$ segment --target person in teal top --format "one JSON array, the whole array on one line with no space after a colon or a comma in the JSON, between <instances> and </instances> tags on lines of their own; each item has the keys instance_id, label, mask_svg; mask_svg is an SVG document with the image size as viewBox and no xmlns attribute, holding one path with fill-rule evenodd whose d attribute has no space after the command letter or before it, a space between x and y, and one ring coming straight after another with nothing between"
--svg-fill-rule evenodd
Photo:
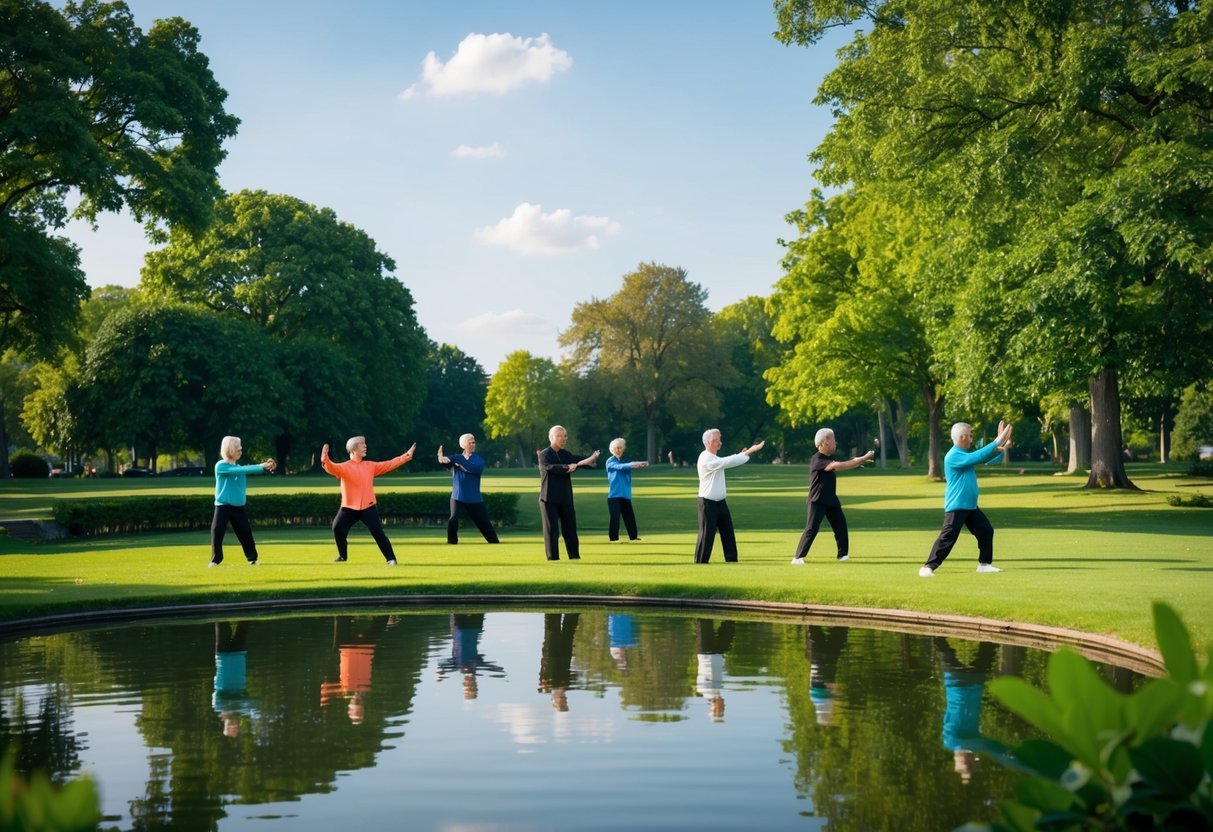
<instances>
[{"instance_id":1,"label":"person in teal top","mask_svg":"<svg viewBox=\"0 0 1213 832\"><path fill-rule=\"evenodd\" d=\"M272 458L260 464L238 465L242 451L241 438L233 436L225 436L221 442L220 453L221 459L215 464L215 478L216 482L215 507L211 528L211 554L210 567L218 566L223 560L223 542L229 522L243 548L246 559L250 565L258 565L258 556L250 524L245 507L246 501L247 475L253 474L272 473L277 466Z\"/></svg>"},{"instance_id":2,"label":"person in teal top","mask_svg":"<svg viewBox=\"0 0 1213 832\"><path fill-rule=\"evenodd\" d=\"M951 436L954 446L945 456L944 465L946 482L945 497L945 514L942 528L925 563L919 570L919 577L931 577L948 556L958 539L962 527L967 528L977 539L979 556L978 573L996 573L1003 570L993 565L993 527L978 506L978 489L975 466L997 460L1010 445L1012 426L1001 421L995 443L972 451L973 438L971 426L965 422L952 425Z\"/></svg>"}]
</instances>

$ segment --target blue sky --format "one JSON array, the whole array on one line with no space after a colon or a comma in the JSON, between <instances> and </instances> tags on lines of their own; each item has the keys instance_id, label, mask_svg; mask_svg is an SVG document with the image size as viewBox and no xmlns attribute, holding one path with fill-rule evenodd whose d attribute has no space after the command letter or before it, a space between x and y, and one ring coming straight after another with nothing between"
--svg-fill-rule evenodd
<instances>
[{"instance_id":1,"label":"blue sky","mask_svg":"<svg viewBox=\"0 0 1213 832\"><path fill-rule=\"evenodd\" d=\"M397 264L396 275L413 293L419 321L434 341L456 344L492 373L507 353L520 348L559 361L558 333L568 328L575 304L617 292L624 275L646 261L681 267L709 292L708 306L715 311L750 295L768 295L780 275L778 238L793 234L782 217L805 202L815 181L807 157L831 125L828 111L811 103L821 78L834 64L838 41L809 49L779 45L771 3L760 0L587 4L564 2L278 2L242 0L127 0L141 29L160 17L181 16L197 26L213 72L229 94L227 110L243 120L219 175L229 193L249 188L288 194L325 208L368 233ZM91 285L135 285L148 245L129 218L108 216L96 232L78 223L69 228Z\"/></svg>"}]
</instances>

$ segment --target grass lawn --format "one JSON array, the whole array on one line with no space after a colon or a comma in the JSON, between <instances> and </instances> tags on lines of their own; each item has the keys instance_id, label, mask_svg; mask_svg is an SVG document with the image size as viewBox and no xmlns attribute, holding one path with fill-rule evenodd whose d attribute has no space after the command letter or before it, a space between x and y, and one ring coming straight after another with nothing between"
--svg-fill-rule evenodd
<instances>
[{"instance_id":1,"label":"grass lawn","mask_svg":"<svg viewBox=\"0 0 1213 832\"><path fill-rule=\"evenodd\" d=\"M362 526L354 528L349 564L332 564L335 552L328 528L255 529L263 565L249 569L229 532L225 565L208 570L208 532L181 532L27 544L0 536L0 620L102 607L327 596L431 594L569 594L765 600L957 614L1023 621L1100 633L1153 647L1150 602L1165 599L1180 611L1199 645L1213 647L1213 510L1169 507L1168 495L1213 494L1213 482L1184 476L1181 466L1133 465L1129 473L1142 492L1087 492L1080 479L1054 476L1052 467L988 467L980 473L981 504L995 526L995 562L1007 570L999 575L977 575L975 542L966 533L934 580L916 577L942 520L942 484L926 482L922 472L868 469L841 473L838 486L851 531L851 561L838 564L828 525L824 525L805 568L788 565L803 525L807 467L752 463L728 473L729 503L739 532L740 564L723 564L718 541L711 565L691 564L696 519L694 470L659 466L635 474L635 502L642 542L607 542L606 480L601 469L576 475L582 561L550 563L543 559L535 471L491 471L485 476L484 490L521 492L519 526L501 531L502 546L485 545L473 527L462 530L460 546L446 546L443 528L388 527L401 564L389 570ZM108 497L147 493L213 493L210 478L145 480L11 481L0 485L0 518L47 518L52 500ZM326 476L299 476L286 479L250 478L250 502L269 492L332 491L337 506L337 482ZM379 480L378 490L448 489L449 476L406 471Z\"/></svg>"}]
</instances>

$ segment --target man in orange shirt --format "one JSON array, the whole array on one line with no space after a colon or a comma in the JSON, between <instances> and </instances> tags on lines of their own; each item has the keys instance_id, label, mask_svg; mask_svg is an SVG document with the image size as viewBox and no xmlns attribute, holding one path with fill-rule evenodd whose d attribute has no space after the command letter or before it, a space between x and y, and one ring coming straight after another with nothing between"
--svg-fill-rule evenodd
<instances>
[{"instance_id":1,"label":"man in orange shirt","mask_svg":"<svg viewBox=\"0 0 1213 832\"><path fill-rule=\"evenodd\" d=\"M332 523L338 554L335 562L346 562L348 551L348 532L355 522L361 521L366 525L389 566L395 566L397 561L391 544L383 530L377 509L373 486L375 476L387 473L411 461L416 446L415 442L403 455L382 462L366 461L367 444L364 436L356 436L349 439L346 446L351 458L345 463L333 463L329 457L329 444L322 447L321 463L324 470L340 480L341 494L341 506Z\"/></svg>"}]
</instances>

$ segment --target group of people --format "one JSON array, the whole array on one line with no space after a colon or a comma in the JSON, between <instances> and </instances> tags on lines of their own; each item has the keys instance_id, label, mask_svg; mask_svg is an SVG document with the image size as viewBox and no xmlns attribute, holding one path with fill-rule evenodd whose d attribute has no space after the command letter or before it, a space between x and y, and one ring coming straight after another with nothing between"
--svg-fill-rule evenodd
<instances>
[{"instance_id":1,"label":"group of people","mask_svg":"<svg viewBox=\"0 0 1213 832\"><path fill-rule=\"evenodd\" d=\"M972 427L958 422L950 429L953 446L944 459L946 483L943 525L918 575L931 578L954 548L962 529L968 529L978 541L978 573L1000 573L993 563L993 527L978 505L976 466L997 460L1011 445L1011 425L1001 421L993 443L974 450ZM389 566L396 566L396 556L377 512L373 479L412 461L416 443L400 456L381 462L366 460L367 444L364 436L354 436L347 443L348 461L334 464L325 443L321 453L321 467L340 481L341 503L332 525L339 563L348 561L348 533L358 521L367 527ZM557 424L549 430L549 446L537 453L540 476L540 513L546 559L559 560L562 538L569 561L581 559L571 476L581 468L594 467L601 455L598 449L581 458L567 450L568 430ZM697 539L694 550L694 563L708 564L718 535L726 562L738 561L738 547L728 503L725 472L746 463L766 445L762 440L732 455L719 456L723 443L720 429L711 428L702 435L704 449L698 459ZM849 561L849 540L846 520L836 490L837 473L871 463L874 450L848 460L834 459L837 442L832 429L821 428L815 436L816 453L811 460L806 524L791 563L803 565L823 522L828 522L835 538L838 561ZM275 460L240 466L241 439L229 435L222 440L216 475L215 509L211 529L211 567L223 563L223 540L230 523L250 565L258 565L258 554L245 508L247 476L274 472ZM453 474L446 542L457 545L460 514L467 514L489 544L500 543L486 510L479 485L486 461L475 452L476 440L471 433L459 437L461 453L447 455L440 444L436 460ZM620 437L611 441L606 466L608 481L609 541L618 542L621 518L630 541L640 540L632 501L631 473L648 465L647 461L623 461L627 441Z\"/></svg>"}]
</instances>

